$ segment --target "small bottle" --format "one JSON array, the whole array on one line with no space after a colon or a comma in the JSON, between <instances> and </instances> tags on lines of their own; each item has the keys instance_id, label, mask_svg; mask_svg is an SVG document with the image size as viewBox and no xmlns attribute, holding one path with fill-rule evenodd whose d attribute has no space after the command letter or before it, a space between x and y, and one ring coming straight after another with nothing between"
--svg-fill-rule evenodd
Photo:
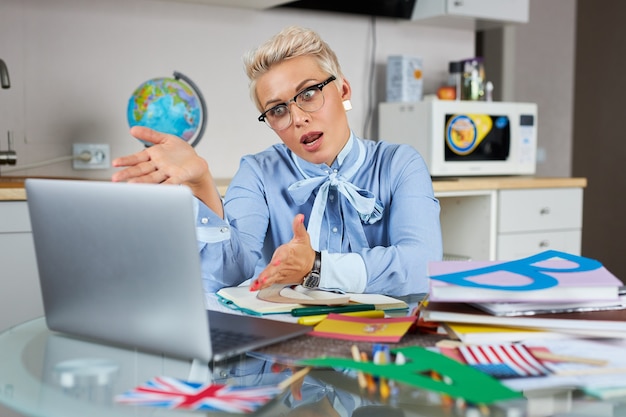
<instances>
[{"instance_id":1,"label":"small bottle","mask_svg":"<svg viewBox=\"0 0 626 417\"><path fill-rule=\"evenodd\" d=\"M462 75L463 73L463 63L458 61L450 61L449 64L449 70L448 85L455 87L456 96L455 97L456 100L461 100Z\"/></svg>"},{"instance_id":2,"label":"small bottle","mask_svg":"<svg viewBox=\"0 0 626 417\"><path fill-rule=\"evenodd\" d=\"M485 101L491 102L492 100L493 102L493 91L494 87L492 82L491 81L487 81L485 84Z\"/></svg>"},{"instance_id":3,"label":"small bottle","mask_svg":"<svg viewBox=\"0 0 626 417\"><path fill-rule=\"evenodd\" d=\"M479 66L476 60L466 61L464 67L462 97L463 100L482 100L484 95L484 88L482 84L482 78L479 72Z\"/></svg>"}]
</instances>

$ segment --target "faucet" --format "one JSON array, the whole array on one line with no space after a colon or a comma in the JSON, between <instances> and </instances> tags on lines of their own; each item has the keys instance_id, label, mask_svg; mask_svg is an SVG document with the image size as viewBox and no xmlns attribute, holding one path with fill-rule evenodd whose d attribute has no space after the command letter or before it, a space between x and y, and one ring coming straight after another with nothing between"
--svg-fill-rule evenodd
<instances>
[{"instance_id":1,"label":"faucet","mask_svg":"<svg viewBox=\"0 0 626 417\"><path fill-rule=\"evenodd\" d=\"M12 133L10 130L8 133L8 151L0 151L0 165L7 164L11 165L15 165L17 161L17 157L16 153L13 149L13 140ZM8 70L4 61L0 58L0 84L3 89L8 89L10 85Z\"/></svg>"},{"instance_id":2,"label":"faucet","mask_svg":"<svg viewBox=\"0 0 626 417\"><path fill-rule=\"evenodd\" d=\"M10 82L9 75L7 67L5 63L1 58L0 60L0 84L3 89L7 89L10 88Z\"/></svg>"},{"instance_id":3,"label":"faucet","mask_svg":"<svg viewBox=\"0 0 626 417\"><path fill-rule=\"evenodd\" d=\"M17 162L17 156L16 152L13 148L13 134L12 130L7 132L8 138L8 150L4 151L0 150L0 165L15 165Z\"/></svg>"}]
</instances>

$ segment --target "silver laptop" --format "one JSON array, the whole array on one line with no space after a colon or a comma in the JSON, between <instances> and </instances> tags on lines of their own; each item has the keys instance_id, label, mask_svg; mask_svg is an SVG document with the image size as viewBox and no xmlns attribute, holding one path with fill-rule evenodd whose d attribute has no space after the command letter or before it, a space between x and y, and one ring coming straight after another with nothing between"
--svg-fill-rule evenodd
<instances>
[{"instance_id":1,"label":"silver laptop","mask_svg":"<svg viewBox=\"0 0 626 417\"><path fill-rule=\"evenodd\" d=\"M25 186L47 325L52 330L105 342L179 357L206 361L220 360L301 335L312 329L298 324L206 310L195 229L192 195L188 187L70 180L27 179ZM223 349L217 346L213 333L226 334L234 337Z\"/></svg>"}]
</instances>

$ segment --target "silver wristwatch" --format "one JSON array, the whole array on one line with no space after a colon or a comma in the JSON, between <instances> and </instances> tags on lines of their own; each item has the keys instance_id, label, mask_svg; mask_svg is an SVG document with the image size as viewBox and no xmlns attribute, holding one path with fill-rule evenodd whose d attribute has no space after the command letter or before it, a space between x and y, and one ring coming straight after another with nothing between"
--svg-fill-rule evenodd
<instances>
[{"instance_id":1,"label":"silver wristwatch","mask_svg":"<svg viewBox=\"0 0 626 417\"><path fill-rule=\"evenodd\" d=\"M320 282L321 264L321 253L316 251L315 254L315 258L314 263L312 269L307 276L304 277L302 285L306 288L315 288L319 287Z\"/></svg>"}]
</instances>

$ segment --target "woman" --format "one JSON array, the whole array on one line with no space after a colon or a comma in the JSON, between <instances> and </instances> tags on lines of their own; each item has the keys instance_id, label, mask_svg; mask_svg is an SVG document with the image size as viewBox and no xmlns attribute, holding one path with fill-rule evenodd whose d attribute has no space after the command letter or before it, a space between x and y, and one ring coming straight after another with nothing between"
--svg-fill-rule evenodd
<instances>
[{"instance_id":1,"label":"woman","mask_svg":"<svg viewBox=\"0 0 626 417\"><path fill-rule=\"evenodd\" d=\"M202 259L205 290L212 293L224 286L235 286L252 277L251 290L258 290L274 284L295 284L354 292L382 293L396 295L428 292L427 262L441 259L442 249L438 201L434 198L430 176L421 156L410 146L359 139L349 127L346 111L350 109L351 86L344 77L334 52L314 31L289 26L244 58L252 98L261 113L258 119L274 130L282 142L254 155L244 156L222 202L207 164L188 144L175 137L139 127L131 128L131 135L155 145L135 154L116 159L112 165L127 168L114 174L113 181L151 182L188 185L198 200L198 237Z\"/></svg>"}]
</instances>

